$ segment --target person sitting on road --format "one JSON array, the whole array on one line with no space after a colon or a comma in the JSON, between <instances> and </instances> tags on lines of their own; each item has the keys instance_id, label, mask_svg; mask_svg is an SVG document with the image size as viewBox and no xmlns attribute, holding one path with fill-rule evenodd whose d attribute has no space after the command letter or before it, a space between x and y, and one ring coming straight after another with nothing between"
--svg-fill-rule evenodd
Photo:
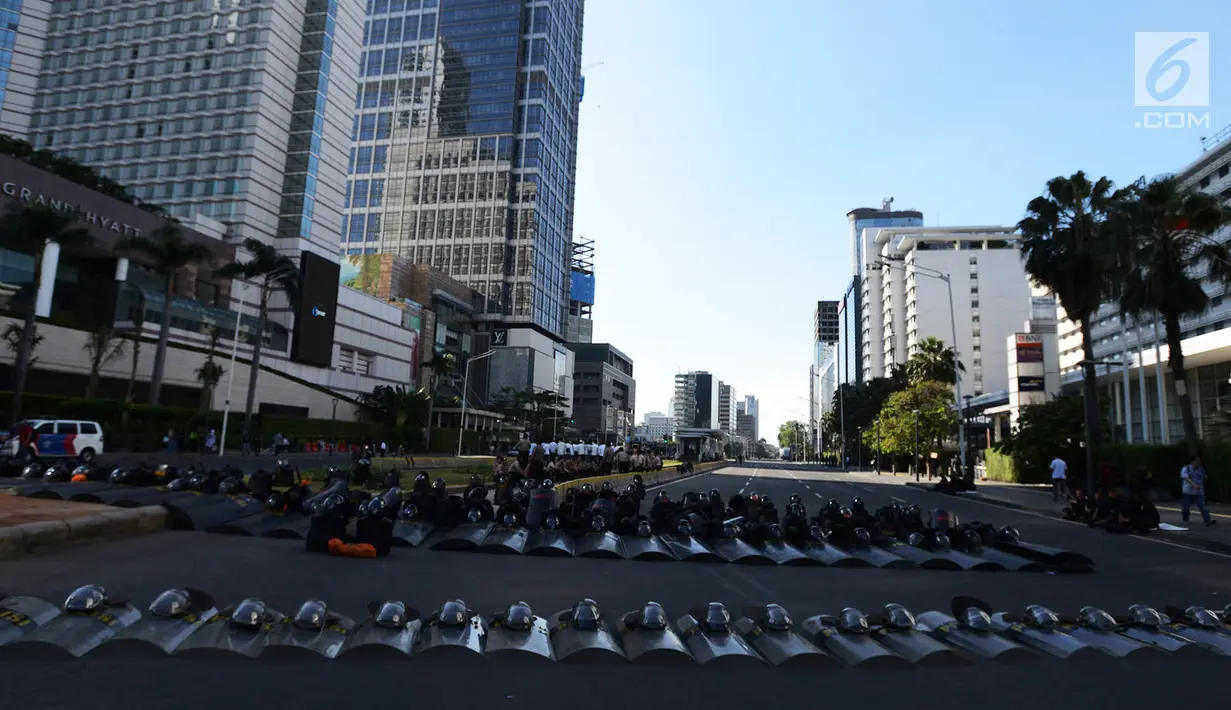
<instances>
[{"instance_id":1,"label":"person sitting on road","mask_svg":"<svg viewBox=\"0 0 1231 710\"><path fill-rule=\"evenodd\" d=\"M1063 518L1087 524L1093 522L1098 503L1082 489L1076 489L1069 499L1069 505L1063 510Z\"/></svg>"},{"instance_id":2,"label":"person sitting on road","mask_svg":"<svg viewBox=\"0 0 1231 710\"><path fill-rule=\"evenodd\" d=\"M508 471L508 465L504 456L497 456L496 461L493 467L491 478L493 481L498 479L501 475L507 475Z\"/></svg>"}]
</instances>

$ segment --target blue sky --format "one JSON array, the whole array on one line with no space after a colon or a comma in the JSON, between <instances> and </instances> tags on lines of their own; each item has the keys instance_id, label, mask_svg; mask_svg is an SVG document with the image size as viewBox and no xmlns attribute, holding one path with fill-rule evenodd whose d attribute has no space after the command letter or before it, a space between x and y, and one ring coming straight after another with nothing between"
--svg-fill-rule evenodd
<instances>
[{"instance_id":1,"label":"blue sky","mask_svg":"<svg viewBox=\"0 0 1231 710\"><path fill-rule=\"evenodd\" d=\"M964 0L763 0L586 0L584 64L605 63L588 71L581 116L575 232L596 242L595 342L611 342L635 359L638 415L666 408L675 372L702 368L761 400L761 435L773 441L780 422L806 418L813 309L818 299L839 299L851 277L847 211L894 196L896 208L922 210L927 226L1014 224L1048 178L1081 169L1122 182L1180 169L1200 154L1199 137L1231 124L1231 42L1218 28L1231 27L1231 1L1052 0L1017 3ZM1140 31L1211 32L1210 129L1150 130L1134 128L1143 109L1134 107L1134 33Z\"/></svg>"}]
</instances>

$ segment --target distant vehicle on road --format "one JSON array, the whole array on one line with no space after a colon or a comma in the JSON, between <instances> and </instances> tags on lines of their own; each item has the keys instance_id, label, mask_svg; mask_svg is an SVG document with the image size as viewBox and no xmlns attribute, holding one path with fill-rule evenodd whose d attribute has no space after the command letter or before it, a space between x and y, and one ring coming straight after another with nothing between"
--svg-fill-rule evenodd
<instances>
[{"instance_id":1,"label":"distant vehicle on road","mask_svg":"<svg viewBox=\"0 0 1231 710\"><path fill-rule=\"evenodd\" d=\"M100 424L93 421L71 420L27 420L27 424L34 430L33 445L35 449L35 454L41 457L69 457L78 458L84 462L89 462L104 453L104 441L103 430ZM5 442L2 455L11 458L20 455L20 441L14 435Z\"/></svg>"}]
</instances>

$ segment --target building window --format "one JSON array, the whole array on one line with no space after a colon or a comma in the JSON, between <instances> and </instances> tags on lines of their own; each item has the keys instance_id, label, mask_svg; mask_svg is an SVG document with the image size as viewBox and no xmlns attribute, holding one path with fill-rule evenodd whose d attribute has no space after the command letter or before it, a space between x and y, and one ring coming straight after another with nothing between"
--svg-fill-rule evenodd
<instances>
[{"instance_id":1,"label":"building window","mask_svg":"<svg viewBox=\"0 0 1231 710\"><path fill-rule=\"evenodd\" d=\"M355 370L357 374L365 376L370 376L373 370L374 358L372 355L365 353L355 353Z\"/></svg>"},{"instance_id":2,"label":"building window","mask_svg":"<svg viewBox=\"0 0 1231 710\"><path fill-rule=\"evenodd\" d=\"M338 366L340 371L349 373L353 373L355 370L356 351L348 348L340 348L339 355Z\"/></svg>"}]
</instances>

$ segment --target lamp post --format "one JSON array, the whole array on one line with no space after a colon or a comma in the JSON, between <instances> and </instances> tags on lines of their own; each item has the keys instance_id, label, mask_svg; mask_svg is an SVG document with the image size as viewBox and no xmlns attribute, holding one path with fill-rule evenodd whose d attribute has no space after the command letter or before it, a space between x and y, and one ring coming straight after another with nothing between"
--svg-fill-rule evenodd
<instances>
[{"instance_id":1,"label":"lamp post","mask_svg":"<svg viewBox=\"0 0 1231 710\"><path fill-rule=\"evenodd\" d=\"M862 472L862 427L857 427L857 437L856 441L857 445L857 466L859 471Z\"/></svg>"},{"instance_id":2,"label":"lamp post","mask_svg":"<svg viewBox=\"0 0 1231 710\"><path fill-rule=\"evenodd\" d=\"M474 362L488 357L498 351L495 349L491 349L479 355L469 358L463 367L463 379L461 397L461 418L459 424L459 428L457 448L457 457L461 457L463 439L463 435L465 430L465 416L467 407L468 379L469 367Z\"/></svg>"},{"instance_id":3,"label":"lamp post","mask_svg":"<svg viewBox=\"0 0 1231 710\"><path fill-rule=\"evenodd\" d=\"M1089 427L1087 427L1085 438L1085 456L1087 472L1087 491L1097 491L1095 471L1095 453L1090 441ZM1084 360L1079 363L1084 370L1088 367L1090 372L1097 373L1097 366L1123 365L1123 362L1094 360ZM1098 412L1098 405L1097 400L1093 406ZM1083 387L1083 400L1085 396L1085 391ZM1097 386L1094 391L1097 393Z\"/></svg>"},{"instance_id":4,"label":"lamp post","mask_svg":"<svg viewBox=\"0 0 1231 710\"><path fill-rule=\"evenodd\" d=\"M236 322L233 337L232 349L230 357L230 370L228 374L228 383L224 405L224 412L219 442L219 457L225 455L226 438L236 364L237 351L244 299L242 294L248 289L249 285L244 282L241 286L236 313Z\"/></svg>"},{"instance_id":5,"label":"lamp post","mask_svg":"<svg viewBox=\"0 0 1231 710\"><path fill-rule=\"evenodd\" d=\"M970 404L973 396L968 394L963 396L965 407L962 419L962 426L967 429L965 440L966 445L971 444L971 438L969 430L970 418ZM974 480L974 463L973 456L969 455L966 458L966 465L969 470L963 469L963 475L967 476L970 480Z\"/></svg>"},{"instance_id":6,"label":"lamp post","mask_svg":"<svg viewBox=\"0 0 1231 710\"><path fill-rule=\"evenodd\" d=\"M938 279L944 282L947 288L951 325L952 341L951 346L954 352L954 400L955 414L960 414L962 401L960 361L957 357L957 341L956 320L953 297L951 277L945 273L912 263L913 272L909 272L903 267L890 262L883 257L877 263L882 268L897 268L906 273L913 273ZM962 469L965 476L967 459L964 427L958 426L958 433L959 440L958 445ZM973 486L973 479L968 482Z\"/></svg>"},{"instance_id":7,"label":"lamp post","mask_svg":"<svg viewBox=\"0 0 1231 710\"><path fill-rule=\"evenodd\" d=\"M919 429L919 418L920 410L916 409L912 411L914 418L915 437L914 446L914 463L916 482L920 481L920 474Z\"/></svg>"},{"instance_id":8,"label":"lamp post","mask_svg":"<svg viewBox=\"0 0 1231 710\"><path fill-rule=\"evenodd\" d=\"M877 475L881 475L879 469L881 452L880 445L880 422L879 417L875 420L876 444L875 468Z\"/></svg>"}]
</instances>

